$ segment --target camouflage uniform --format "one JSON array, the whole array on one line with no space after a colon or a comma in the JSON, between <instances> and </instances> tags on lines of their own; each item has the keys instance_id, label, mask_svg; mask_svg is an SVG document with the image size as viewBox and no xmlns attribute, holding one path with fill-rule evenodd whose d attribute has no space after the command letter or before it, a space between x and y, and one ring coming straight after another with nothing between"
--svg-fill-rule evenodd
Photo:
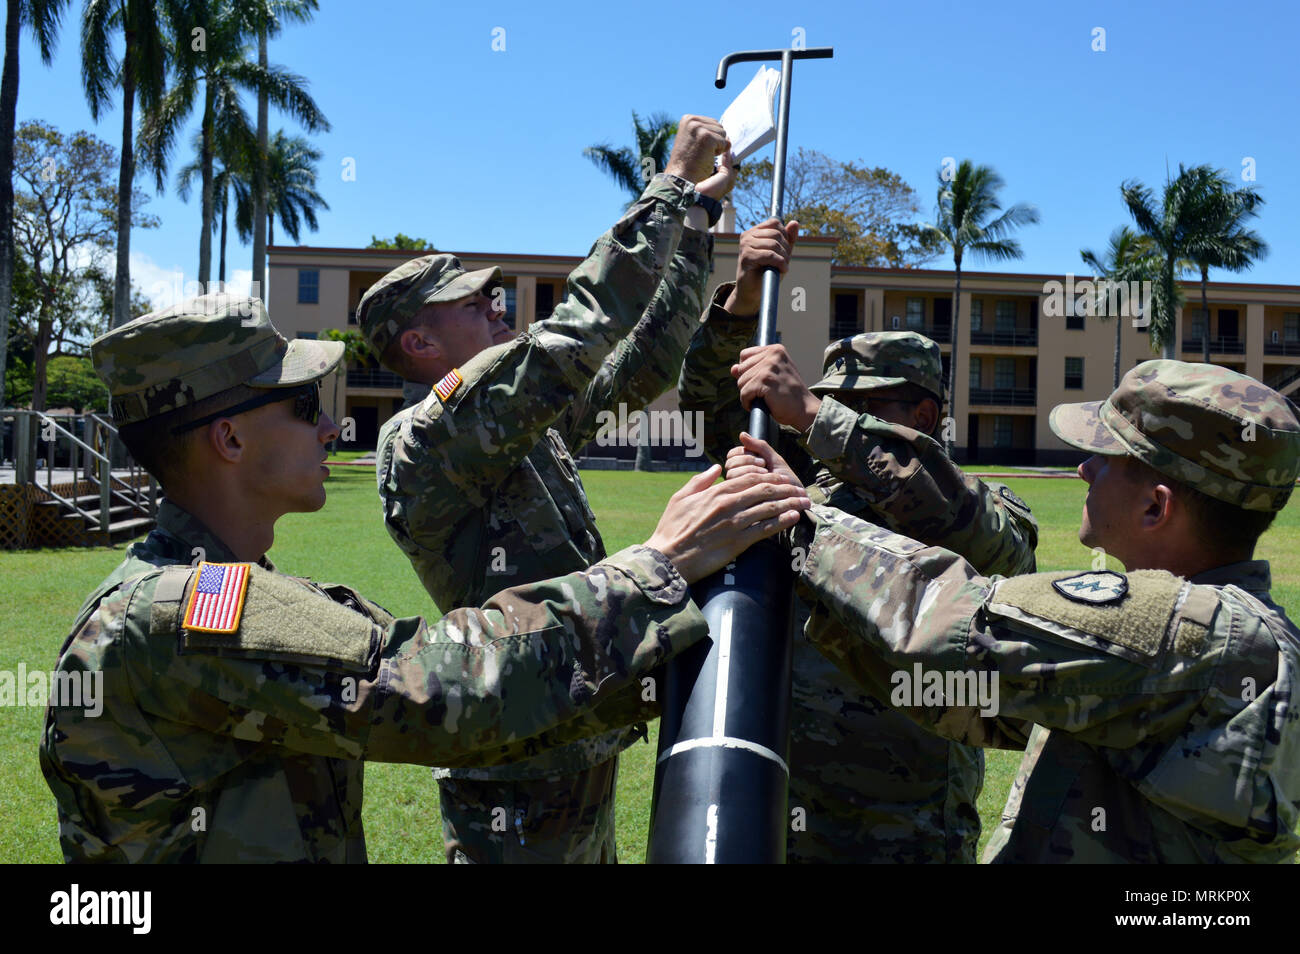
<instances>
[{"instance_id":1,"label":"camouflage uniform","mask_svg":"<svg viewBox=\"0 0 1300 954\"><path fill-rule=\"evenodd\" d=\"M380 429L377 476L386 524L440 610L474 604L496 590L583 568L603 558L605 549L571 455L597 435L598 415L623 403L641 409L673 383L703 302L712 249L711 235L681 225L696 193L686 180L660 174L568 278L568 295L548 319L535 323L511 343L490 347L448 376L443 396L436 389L420 404L397 414ZM617 753L645 733L614 732L501 769L438 769L448 860L484 862L539 861L588 862L615 861L613 816ZM369 289L359 309L359 321L378 352L401 327L401 321L429 302L470 294L497 276L493 270L465 274L445 255L410 262ZM492 810L506 807L512 830L502 833L491 828Z\"/></svg>"},{"instance_id":2,"label":"camouflage uniform","mask_svg":"<svg viewBox=\"0 0 1300 954\"><path fill-rule=\"evenodd\" d=\"M802 635L810 610L796 598L792 684L789 806L804 809L803 830L791 830L786 843L788 862L974 862L980 830L977 800L983 782L983 752L928 733L855 683ZM825 351L825 377L810 389L823 397L819 414L805 434L783 427L776 447L808 487L811 499L882 523L904 534L942 544L964 555L984 572L1011 575L1033 571L1037 527L1027 506L1005 486L966 476L928 435L850 409L828 394L838 391L868 391L911 382L937 395L942 392L939 348L927 338L908 332L859 335L832 343ZM721 307L732 287L729 283L716 291L708 322L696 333L683 367L680 390L682 409L704 411L709 453L720 461L748 420L729 369L753 335L755 319L732 316Z\"/></svg>"},{"instance_id":3,"label":"camouflage uniform","mask_svg":"<svg viewBox=\"0 0 1300 954\"><path fill-rule=\"evenodd\" d=\"M241 613L233 632L204 632L186 624L186 608L201 573L190 560L236 563L229 547L194 517L164 500L156 528L90 596L59 656L57 671L101 678L101 713L51 701L39 750L42 769L58 804L62 852L68 861L365 861L362 821L363 759L449 765L486 764L533 756L543 745L606 731L645 716L638 680L671 654L703 637L708 627L689 599L686 584L660 553L632 546L589 571L500 592L481 609L455 609L433 627L418 618L397 619L345 586L313 583L279 574L265 559L251 565ZM249 322L184 306L122 326L91 346L97 369L109 384L118 423L144 420L251 380L282 388L310 382L333 368L342 350L323 342L287 342L274 331L258 303L248 309Z\"/></svg>"},{"instance_id":4,"label":"camouflage uniform","mask_svg":"<svg viewBox=\"0 0 1300 954\"><path fill-rule=\"evenodd\" d=\"M1269 597L1269 563L1253 560L1217 567L1185 580L1163 570L1039 574L1008 579L983 577L955 553L911 540L829 508L814 508L815 538L805 522L795 538L811 545L797 585L817 605L807 631L818 647L855 679L937 734L973 745L1028 749L985 862L1280 862L1292 859L1300 840L1295 833L1300 795L1300 727L1294 706L1300 662L1300 631ZM1287 400L1249 377L1209 365L1149 360L1128 373L1108 401L1057 407L1050 423L1062 440L1098 454L1128 454L1206 494L1248 510L1281 510L1300 471L1300 420ZM996 679L997 703L983 711L958 694L980 679ZM931 682L935 673L945 688L919 697L908 687Z\"/></svg>"}]
</instances>

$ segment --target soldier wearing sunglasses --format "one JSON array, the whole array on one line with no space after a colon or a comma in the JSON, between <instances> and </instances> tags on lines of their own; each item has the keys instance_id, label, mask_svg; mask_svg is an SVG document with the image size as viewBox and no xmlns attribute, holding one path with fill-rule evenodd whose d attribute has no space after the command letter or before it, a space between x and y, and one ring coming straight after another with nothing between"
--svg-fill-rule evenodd
<instances>
[{"instance_id":1,"label":"soldier wearing sunglasses","mask_svg":"<svg viewBox=\"0 0 1300 954\"><path fill-rule=\"evenodd\" d=\"M648 545L628 548L588 569L485 597L483 609L453 609L435 625L393 615L344 584L319 584L283 575L267 559L277 519L287 512L314 512L325 504L326 449L339 430L320 409L318 383L342 358L341 343L283 339L257 300L206 296L132 321L93 342L91 359L110 391L112 414L131 453L164 485L155 528L86 600L59 655L57 670L74 678L86 673L99 683L95 706L50 705L39 750L42 770L57 802L61 848L68 861L365 861L361 817L363 759L458 766L495 764L631 724L646 715L639 678L707 633L707 625L689 598L686 583L725 563L748 544L792 525L807 501L801 488L779 476L716 484L717 469L696 476L673 498Z\"/></svg>"}]
</instances>

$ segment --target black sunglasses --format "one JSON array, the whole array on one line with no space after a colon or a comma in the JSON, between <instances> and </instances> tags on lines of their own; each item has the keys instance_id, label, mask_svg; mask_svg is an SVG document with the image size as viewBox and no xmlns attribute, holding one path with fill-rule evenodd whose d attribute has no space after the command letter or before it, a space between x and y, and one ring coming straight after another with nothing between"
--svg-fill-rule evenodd
<instances>
[{"instance_id":1,"label":"black sunglasses","mask_svg":"<svg viewBox=\"0 0 1300 954\"><path fill-rule=\"evenodd\" d=\"M314 426L318 424L321 412L320 392L318 383L314 382L294 389L267 389L266 393L180 426L172 430L173 435L180 434L206 425L220 418L229 417L270 404L291 399L294 401L293 412L296 417Z\"/></svg>"}]
</instances>

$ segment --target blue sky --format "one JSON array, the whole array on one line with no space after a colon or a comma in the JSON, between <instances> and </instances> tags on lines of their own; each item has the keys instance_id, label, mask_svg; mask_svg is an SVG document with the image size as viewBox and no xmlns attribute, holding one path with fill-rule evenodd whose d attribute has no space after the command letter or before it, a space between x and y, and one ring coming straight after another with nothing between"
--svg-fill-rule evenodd
<instances>
[{"instance_id":1,"label":"blue sky","mask_svg":"<svg viewBox=\"0 0 1300 954\"><path fill-rule=\"evenodd\" d=\"M305 75L333 130L314 139L323 152L319 189L331 206L304 245L365 246L372 235L419 234L446 250L579 255L615 219L625 201L618 188L580 154L585 145L630 140L630 110L719 115L756 69L742 64L725 91L711 84L717 60L727 51L787 46L799 28L808 46L834 45L835 59L795 64L790 144L892 169L917 189L924 218L932 214L937 169L946 155L992 165L1005 178L1004 200L1036 203L1042 222L1018 233L1026 254L1020 262L967 268L1052 273L1080 270L1079 247L1103 248L1110 230L1129 221L1118 194L1121 181L1135 177L1157 188L1178 164L1211 163L1260 190L1267 201L1255 226L1273 248L1268 258L1237 280L1300 284L1300 126L1297 122L1296 4L1271 0L1246 4L1167 2L604 4L552 2L447 5L409 0L325 0L313 23L291 26L270 45L270 59ZM120 111L92 122L79 84L78 3L72 3L52 69L41 65L31 41L24 42L18 120L40 118L68 131L83 127L119 146ZM133 233L133 277L143 288L169 276L196 277L199 222L198 199L183 203L169 192L148 204L162 227ZM246 281L251 251L232 243L228 255ZM1246 159L1254 159L1255 181L1240 178ZM297 131L291 120L273 113L272 125ZM1097 27L1104 29L1105 51L1092 50ZM497 27L504 28L504 51L492 50ZM346 160L355 160L355 182L342 177Z\"/></svg>"}]
</instances>

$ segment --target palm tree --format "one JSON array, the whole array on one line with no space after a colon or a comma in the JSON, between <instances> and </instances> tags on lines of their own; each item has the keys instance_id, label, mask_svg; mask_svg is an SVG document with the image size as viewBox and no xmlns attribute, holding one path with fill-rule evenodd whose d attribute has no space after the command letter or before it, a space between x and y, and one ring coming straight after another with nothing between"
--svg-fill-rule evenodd
<instances>
[{"instance_id":1,"label":"palm tree","mask_svg":"<svg viewBox=\"0 0 1300 954\"><path fill-rule=\"evenodd\" d=\"M667 113L653 113L644 124L638 114L632 111L635 149L624 147L616 149L608 144L597 144L584 149L583 154L618 183L631 197L630 201L635 201L644 190L648 177L645 173L653 174L664 170L678 126Z\"/></svg>"},{"instance_id":2,"label":"palm tree","mask_svg":"<svg viewBox=\"0 0 1300 954\"><path fill-rule=\"evenodd\" d=\"M1093 268L1100 279L1122 283L1150 281L1158 261L1152 253L1152 244L1148 238L1140 236L1127 226L1122 226L1112 231L1103 257L1089 249L1080 249L1080 255L1085 263ZM1121 335L1123 324L1120 315L1109 315L1115 322L1115 338L1113 387L1118 387L1121 375ZM1099 286L1096 291L1098 305L1107 297L1106 291ZM1104 315L1108 310L1103 306L1096 310Z\"/></svg>"},{"instance_id":3,"label":"palm tree","mask_svg":"<svg viewBox=\"0 0 1300 954\"><path fill-rule=\"evenodd\" d=\"M1204 217L1205 231L1194 235L1188 241L1187 256L1200 272L1203 324L1201 340L1203 362L1210 362L1208 292L1208 272L1212 266L1235 272L1249 270L1256 260L1267 255L1268 247L1258 234L1243 225L1246 221L1257 216L1256 209L1265 201L1251 188L1235 189L1225 170L1215 170L1206 180L1205 199L1208 211Z\"/></svg>"},{"instance_id":4,"label":"palm tree","mask_svg":"<svg viewBox=\"0 0 1300 954\"><path fill-rule=\"evenodd\" d=\"M961 273L962 262L968 251L977 258L1002 261L1022 258L1023 253L1017 240L1008 236L1015 227L1039 222L1038 209L1033 205L1018 203L1003 212L997 195L1005 183L991 167L975 164L965 158L956 169L941 168L938 175L936 222L926 230L937 242L952 248L955 273L952 313L952 351L946 388L946 400L950 415L955 412L955 378L958 361ZM947 452L953 453L950 435L945 441ZM945 428L945 434L951 435L951 428Z\"/></svg>"},{"instance_id":5,"label":"palm tree","mask_svg":"<svg viewBox=\"0 0 1300 954\"><path fill-rule=\"evenodd\" d=\"M199 282L208 283L211 270L211 233L215 215L215 175L213 167L218 124L227 121L251 128L239 102L240 90L264 91L272 103L290 113L310 131L329 130L329 123L306 90L307 80L278 66L263 67L248 60L249 48L244 41L244 25L229 2L222 0L196 0L186 9L189 22L203 24L207 34L202 49L196 50L177 44L177 83L163 98L158 109L149 114L140 134L148 164L154 171L161 192L170 149L186 117L197 104L202 91L201 145L200 152L202 187ZM190 30L182 28L177 35L187 39ZM224 112L238 118L220 118Z\"/></svg>"},{"instance_id":6,"label":"palm tree","mask_svg":"<svg viewBox=\"0 0 1300 954\"><path fill-rule=\"evenodd\" d=\"M218 127L214 145L215 158L222 164L213 175L215 211L220 215L220 227L218 281L224 286L226 279L226 258L230 196L237 184L246 185L250 179L249 170L254 160L256 142L251 130L239 123ZM177 191L182 200L187 201L195 180L201 176L202 131L196 131L193 139L194 159L179 170L177 176ZM212 226L215 232L218 226L214 219ZM255 297L262 297L254 290Z\"/></svg>"},{"instance_id":7,"label":"palm tree","mask_svg":"<svg viewBox=\"0 0 1300 954\"><path fill-rule=\"evenodd\" d=\"M264 297L265 290L267 201L265 172L269 147L268 127L269 97L263 89L258 90L256 138L256 160L252 166L254 178L253 189L253 283L254 293ZM269 36L277 35L286 21L308 22L317 9L317 0L238 0L238 14L245 19L249 33L258 37L258 63L260 68L268 70L267 42Z\"/></svg>"},{"instance_id":8,"label":"palm tree","mask_svg":"<svg viewBox=\"0 0 1300 954\"><path fill-rule=\"evenodd\" d=\"M316 209L329 210L328 204L316 190L317 164L322 156L321 150L314 148L304 137L288 135L280 128L269 143L267 171L268 245L274 244L274 224L277 214L285 231L295 242L300 240L301 227L304 222L314 232L318 227ZM250 178L233 181L236 199L236 226L241 238L246 241L253 234L255 207L252 182Z\"/></svg>"},{"instance_id":9,"label":"palm tree","mask_svg":"<svg viewBox=\"0 0 1300 954\"><path fill-rule=\"evenodd\" d=\"M1175 316L1184 299L1176 278L1188 265L1190 247L1214 229L1210 222L1215 210L1208 197L1213 191L1214 170L1207 165L1186 169L1180 164L1178 177L1166 181L1159 207L1151 189L1136 180L1128 180L1121 185L1121 194L1140 234L1148 238L1160 263L1153 289L1150 323L1152 347L1162 347L1165 358L1176 358Z\"/></svg>"},{"instance_id":10,"label":"palm tree","mask_svg":"<svg viewBox=\"0 0 1300 954\"><path fill-rule=\"evenodd\" d=\"M8 328L13 299L14 261L14 193L13 184L16 111L19 82L19 56L22 25L28 26L37 42L43 64L51 66L58 25L66 0L7 0L6 38L3 77L0 81L0 168L0 224L0 406L4 405L4 387L8 350Z\"/></svg>"},{"instance_id":11,"label":"palm tree","mask_svg":"<svg viewBox=\"0 0 1300 954\"><path fill-rule=\"evenodd\" d=\"M170 55L164 37L178 13L178 0L85 0L81 21L82 81L91 114L96 121L109 105L113 90L120 85L123 94L122 144L118 188L116 258L112 326L116 328L130 319L130 278L129 263L132 196L135 170L133 145L135 105L137 98L145 114L155 111L163 98ZM113 37L120 31L124 38L124 54L119 63L113 50Z\"/></svg>"}]
</instances>

